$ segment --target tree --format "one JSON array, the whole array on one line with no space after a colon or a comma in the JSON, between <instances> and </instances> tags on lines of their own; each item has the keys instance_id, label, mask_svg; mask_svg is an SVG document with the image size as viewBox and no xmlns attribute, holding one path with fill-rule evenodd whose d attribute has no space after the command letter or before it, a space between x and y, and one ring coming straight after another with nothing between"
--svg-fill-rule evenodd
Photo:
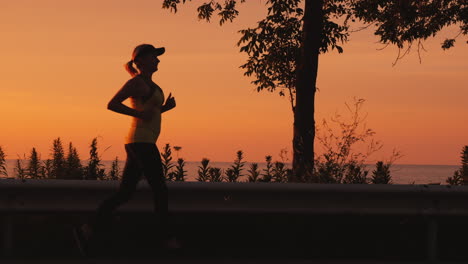
<instances>
[{"instance_id":1,"label":"tree","mask_svg":"<svg viewBox=\"0 0 468 264\"><path fill-rule=\"evenodd\" d=\"M67 179L83 179L83 167L78 153L76 147L73 146L71 142L69 144L68 152L66 160L65 169L65 173L64 178Z\"/></svg>"},{"instance_id":2,"label":"tree","mask_svg":"<svg viewBox=\"0 0 468 264\"><path fill-rule=\"evenodd\" d=\"M30 154L27 170L26 168L27 177L33 179L37 179L41 178L40 171L41 173L41 168L40 159L37 152L35 148L33 147L31 151L31 156Z\"/></svg>"},{"instance_id":3,"label":"tree","mask_svg":"<svg viewBox=\"0 0 468 264\"><path fill-rule=\"evenodd\" d=\"M40 178L45 179L51 178L52 172L52 160L50 159L46 159L48 160L43 161L43 163L41 167L40 174Z\"/></svg>"},{"instance_id":4,"label":"tree","mask_svg":"<svg viewBox=\"0 0 468 264\"><path fill-rule=\"evenodd\" d=\"M90 146L90 157L88 161L88 165L85 168L85 179L88 180L98 180L96 179L103 180L105 177L105 171L103 167L102 169L103 164L101 164L101 160L98 153L97 140L97 138L93 138L93 139Z\"/></svg>"},{"instance_id":5,"label":"tree","mask_svg":"<svg viewBox=\"0 0 468 264\"><path fill-rule=\"evenodd\" d=\"M14 170L16 174L17 175L15 175L17 179L21 179L21 180L25 179L27 175L26 171L23 166L22 161L22 160L19 155L18 158L16 161Z\"/></svg>"},{"instance_id":6,"label":"tree","mask_svg":"<svg viewBox=\"0 0 468 264\"><path fill-rule=\"evenodd\" d=\"M0 176L7 177L8 177L8 173L6 167L6 156L4 151L1 145L0 147Z\"/></svg>"},{"instance_id":7,"label":"tree","mask_svg":"<svg viewBox=\"0 0 468 264\"><path fill-rule=\"evenodd\" d=\"M383 161L379 161L376 163L376 167L372 174L371 182L374 184L390 184L391 182L390 168L390 164L386 164L385 165Z\"/></svg>"},{"instance_id":8,"label":"tree","mask_svg":"<svg viewBox=\"0 0 468 264\"><path fill-rule=\"evenodd\" d=\"M443 42L442 49L450 48L460 34L466 35L468 31L467 21L468 15L466 0L335 0L326 1L320 0L267 0L268 14L266 18L258 23L257 28L241 30L242 36L238 44L246 43L240 50L250 55L247 63L241 66L246 70L245 75L255 75L256 79L252 82L257 86L257 90L280 91L280 95L284 95L284 91L288 91L294 115L293 134L293 181L306 182L313 179L314 163L315 113L315 97L319 55L334 49L341 53L343 49L340 44L347 42L350 34L350 22L360 21L368 26L375 25L375 35L380 36L380 43L396 45L400 51L407 47L403 54L399 53L397 60L409 52L413 43L417 40L419 52L423 40L436 35L441 29L459 23L460 33L456 36ZM218 12L220 24L235 19L239 13L236 8L236 4L245 2L245 0L227 0L222 4L213 0L198 6L198 18L210 21L213 12ZM176 12L181 0L163 0L163 7ZM304 8L299 8L302 3ZM188 0L182 0L183 4Z\"/></svg>"},{"instance_id":9,"label":"tree","mask_svg":"<svg viewBox=\"0 0 468 264\"><path fill-rule=\"evenodd\" d=\"M118 179L122 176L121 175L119 164L119 160L117 156L113 161L111 165L111 169L109 173L109 179L112 180L120 180Z\"/></svg>"},{"instance_id":10,"label":"tree","mask_svg":"<svg viewBox=\"0 0 468 264\"><path fill-rule=\"evenodd\" d=\"M65 164L66 164L64 151L62 143L60 137L59 137L53 141L52 154L52 165L50 178L60 179L63 179L65 176Z\"/></svg>"}]
</instances>

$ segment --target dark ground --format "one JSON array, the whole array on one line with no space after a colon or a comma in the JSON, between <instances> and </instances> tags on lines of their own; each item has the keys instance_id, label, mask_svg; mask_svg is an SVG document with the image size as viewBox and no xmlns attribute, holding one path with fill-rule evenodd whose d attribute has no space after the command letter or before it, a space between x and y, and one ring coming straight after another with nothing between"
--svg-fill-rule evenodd
<instances>
[{"instance_id":1,"label":"dark ground","mask_svg":"<svg viewBox=\"0 0 468 264\"><path fill-rule=\"evenodd\" d=\"M175 215L174 227L183 243L184 249L176 253L162 249L157 242L157 231L154 226L151 214L126 213L118 215L107 235L96 241L92 248L93 256L88 260L82 259L72 236L72 227L85 221L90 216L82 214L18 214L13 217L13 246L10 252L5 252L0 259L0 263L31 263L41 259L47 263L112 263L293 263L404 263L409 262L424 263L426 259L426 221L425 217L381 216L376 217L346 216L282 215L264 214L191 213ZM466 219L446 217L440 220L438 241L439 245L438 259L445 261L468 261Z\"/></svg>"}]
</instances>

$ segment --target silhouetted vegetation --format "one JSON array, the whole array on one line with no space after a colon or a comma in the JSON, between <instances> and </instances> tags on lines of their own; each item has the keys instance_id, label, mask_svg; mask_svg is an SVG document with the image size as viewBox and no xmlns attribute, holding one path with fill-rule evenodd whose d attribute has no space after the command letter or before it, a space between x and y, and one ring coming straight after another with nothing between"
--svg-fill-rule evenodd
<instances>
[{"instance_id":1,"label":"silhouetted vegetation","mask_svg":"<svg viewBox=\"0 0 468 264\"><path fill-rule=\"evenodd\" d=\"M52 166L51 173L49 177L51 178L60 179L64 179L65 177L65 162L66 164L64 150L60 137L56 138L58 139L54 139L52 149Z\"/></svg>"},{"instance_id":2,"label":"silhouetted vegetation","mask_svg":"<svg viewBox=\"0 0 468 264\"><path fill-rule=\"evenodd\" d=\"M172 161L172 153L171 148L169 144L165 144L165 146L163 150L163 152L161 152L162 163L163 173L165 179L170 181L172 177L169 174L173 167L175 166Z\"/></svg>"},{"instance_id":3,"label":"silhouetted vegetation","mask_svg":"<svg viewBox=\"0 0 468 264\"><path fill-rule=\"evenodd\" d=\"M284 163L279 161L275 161L272 170L272 179L274 182L285 183L289 181L288 176L291 172L287 169Z\"/></svg>"},{"instance_id":4,"label":"silhouetted vegetation","mask_svg":"<svg viewBox=\"0 0 468 264\"><path fill-rule=\"evenodd\" d=\"M332 120L342 128L341 135L335 135L330 127L324 126L329 134L323 140L329 147L327 153L323 154L324 160L316 160L316 167L315 182L328 183L391 183L391 178L389 168L394 159L386 164L382 162L377 163L371 179L366 178L369 171L365 170L364 162L366 155L351 151L352 145L358 141L365 141L366 136L372 136L373 132L369 129L363 134L356 133L356 128L364 120L356 117L363 101L357 101L351 124L337 119ZM61 138L53 139L51 158L41 162L39 153L32 147L27 166L23 165L24 160L18 156L14 169L16 178L23 179L77 179L100 180L118 180L121 176L118 157L113 160L107 174L99 154L97 138L93 138L89 147L90 156L86 166L82 165L76 147L70 142L68 146L68 151L65 159ZM245 167L244 152L240 150L236 152L236 157L231 165L226 170L210 166L210 160L206 158L202 159L201 164L198 168L196 180L206 182L266 182L285 183L290 182L294 172L287 166L287 152L284 148L279 155L281 161L274 161L271 155L265 156L265 166L261 169L257 163L251 163L246 175L242 173ZM186 163L183 158L179 158L176 163L172 162L172 147L166 143L162 153L161 151L163 172L167 181L186 181L187 177ZM0 166L3 160L2 175L6 175L5 153L0 147ZM371 141L374 147L380 145ZM336 141L333 146L331 138ZM399 153L395 154L391 157L397 157ZM341 148L331 147L336 145ZM341 157L333 159L329 157ZM182 147L178 147L179 152Z\"/></svg>"},{"instance_id":5,"label":"silhouetted vegetation","mask_svg":"<svg viewBox=\"0 0 468 264\"><path fill-rule=\"evenodd\" d=\"M382 145L379 141L374 141L373 137L375 133L373 130L367 128L365 122L365 116L362 118L361 111L364 101L363 99L355 99L353 106L345 104L350 116L349 120L344 119L341 115L335 114L331 121L339 131L338 133L324 118L321 129L317 129L317 139L324 151L315 161L315 169L313 182L330 183L367 183L367 178L368 172L365 165L367 158L373 153L381 149ZM365 152L359 152L354 149L358 143L367 144Z\"/></svg>"},{"instance_id":6,"label":"silhouetted vegetation","mask_svg":"<svg viewBox=\"0 0 468 264\"><path fill-rule=\"evenodd\" d=\"M0 176L7 177L8 177L8 174L6 164L6 156L4 151L1 145L0 147Z\"/></svg>"},{"instance_id":7,"label":"silhouetted vegetation","mask_svg":"<svg viewBox=\"0 0 468 264\"><path fill-rule=\"evenodd\" d=\"M35 148L33 147L30 155L27 170L27 177L33 179L40 179L41 177L41 169L40 158Z\"/></svg>"},{"instance_id":8,"label":"silhouetted vegetation","mask_svg":"<svg viewBox=\"0 0 468 264\"><path fill-rule=\"evenodd\" d=\"M376 167L372 174L371 182L374 184L391 184L390 165L391 164L386 164L385 165L383 161L379 161L376 163Z\"/></svg>"},{"instance_id":9,"label":"silhouetted vegetation","mask_svg":"<svg viewBox=\"0 0 468 264\"><path fill-rule=\"evenodd\" d=\"M265 158L266 164L266 168L264 169L263 170L264 173L262 175L261 182L271 182L272 178L272 166L273 168L272 160L272 156L268 155Z\"/></svg>"},{"instance_id":10,"label":"silhouetted vegetation","mask_svg":"<svg viewBox=\"0 0 468 264\"><path fill-rule=\"evenodd\" d=\"M457 170L454 173L452 177L448 177L446 181L448 184L453 185L468 185L468 145L467 145L463 147L461 154L461 167Z\"/></svg>"},{"instance_id":11,"label":"silhouetted vegetation","mask_svg":"<svg viewBox=\"0 0 468 264\"><path fill-rule=\"evenodd\" d=\"M43 179L49 179L51 178L52 168L52 160L50 159L46 159L48 160L43 161L43 166L42 164L41 169L40 178Z\"/></svg>"},{"instance_id":12,"label":"silhouetted vegetation","mask_svg":"<svg viewBox=\"0 0 468 264\"><path fill-rule=\"evenodd\" d=\"M22 163L22 159L18 156L18 159L17 157L14 170L15 172L15 177L18 179L25 179L27 175L25 168L24 168Z\"/></svg>"},{"instance_id":13,"label":"silhouetted vegetation","mask_svg":"<svg viewBox=\"0 0 468 264\"><path fill-rule=\"evenodd\" d=\"M185 181L186 173L187 171L183 168L185 167L185 163L184 159L180 158L178 158L175 168L176 168L174 174L174 181Z\"/></svg>"},{"instance_id":14,"label":"silhouetted vegetation","mask_svg":"<svg viewBox=\"0 0 468 264\"><path fill-rule=\"evenodd\" d=\"M210 177L209 175L209 171L211 167L209 165L210 160L206 158L203 158L201 162L201 166L198 166L198 176L196 180L198 181L205 182L209 181Z\"/></svg>"},{"instance_id":15,"label":"silhouetted vegetation","mask_svg":"<svg viewBox=\"0 0 468 264\"><path fill-rule=\"evenodd\" d=\"M93 139L90 145L90 157L88 161L88 165L84 168L85 174L85 175L84 179L89 180L104 180L106 175L105 174L105 170L102 163L98 153L97 138L93 138Z\"/></svg>"},{"instance_id":16,"label":"silhouetted vegetation","mask_svg":"<svg viewBox=\"0 0 468 264\"><path fill-rule=\"evenodd\" d=\"M109 175L108 179L111 180L119 180L121 177L121 173L119 165L119 160L117 156L112 162L111 166L111 170L109 171Z\"/></svg>"},{"instance_id":17,"label":"silhouetted vegetation","mask_svg":"<svg viewBox=\"0 0 468 264\"><path fill-rule=\"evenodd\" d=\"M179 158L179 151L183 148L180 146L174 146L173 148L175 152L176 150L176 154L178 160Z\"/></svg>"},{"instance_id":18,"label":"silhouetted vegetation","mask_svg":"<svg viewBox=\"0 0 468 264\"><path fill-rule=\"evenodd\" d=\"M172 157L172 152L170 144L166 144L163 150L160 154L162 159L163 175L167 181L185 181L185 177L187 176L185 168L185 160L182 158L178 158L175 164L172 162L173 158ZM174 150L178 153L183 147L177 146L173 146Z\"/></svg>"},{"instance_id":19,"label":"silhouetted vegetation","mask_svg":"<svg viewBox=\"0 0 468 264\"><path fill-rule=\"evenodd\" d=\"M84 170L78 153L76 148L75 148L71 142L70 141L69 145L67 157L65 165L65 179L82 179L83 177Z\"/></svg>"},{"instance_id":20,"label":"silhouetted vegetation","mask_svg":"<svg viewBox=\"0 0 468 264\"><path fill-rule=\"evenodd\" d=\"M259 181L260 172L258 167L258 163L251 163L250 166L251 167L247 170L248 174L248 182L255 182Z\"/></svg>"},{"instance_id":21,"label":"silhouetted vegetation","mask_svg":"<svg viewBox=\"0 0 468 264\"><path fill-rule=\"evenodd\" d=\"M213 167L209 169L209 182L221 182L223 181L222 172L221 168L215 167Z\"/></svg>"},{"instance_id":22,"label":"silhouetted vegetation","mask_svg":"<svg viewBox=\"0 0 468 264\"><path fill-rule=\"evenodd\" d=\"M442 48L447 49L453 46L458 35L468 35L467 15L465 2L457 0L437 1L422 1L412 0L404 1L385 0L381 1L367 0L333 0L329 1L317 0L267 0L267 16L254 27L239 31L242 35L238 43L241 52L245 52L249 56L247 62L241 66L246 70L244 74L249 76L254 75L253 83L258 91L265 90L272 92L278 90L282 97L287 91L294 115L293 156L293 171L291 181L300 182L316 181L316 171L324 168L314 168L316 164L314 154L315 126L314 120L316 84L319 66L319 54L334 50L343 53L342 45L347 42L351 33L368 28L374 30L374 34L380 37L380 44L397 46L399 51L394 64L411 50L413 43L417 42L417 51L424 50L422 41L434 36L446 27L457 24L460 28L459 33L443 42ZM238 16L237 3L245 3L245 0L213 1L201 3L197 10L199 19L210 21L214 13L218 13L220 26L227 21L232 21ZM161 6L177 13L177 6L188 1L172 0L164 0ZM351 168L346 168L348 177L361 181L361 176L356 175L360 164L353 164ZM340 182L346 177L341 171ZM340 168L325 168L333 171ZM358 28L352 28L355 21ZM334 162L329 160L324 163Z\"/></svg>"},{"instance_id":23,"label":"silhouetted vegetation","mask_svg":"<svg viewBox=\"0 0 468 264\"><path fill-rule=\"evenodd\" d=\"M240 177L243 176L242 173L243 168L245 163L243 160L243 153L240 149L236 154L237 155L233 165L229 168L227 169L225 173L226 177L225 178L227 182L238 182Z\"/></svg>"}]
</instances>

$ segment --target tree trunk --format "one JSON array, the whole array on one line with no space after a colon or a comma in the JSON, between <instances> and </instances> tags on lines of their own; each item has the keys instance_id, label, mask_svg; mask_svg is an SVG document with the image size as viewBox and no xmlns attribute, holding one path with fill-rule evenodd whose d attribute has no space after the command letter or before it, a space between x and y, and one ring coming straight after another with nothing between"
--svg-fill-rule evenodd
<instances>
[{"instance_id":1,"label":"tree trunk","mask_svg":"<svg viewBox=\"0 0 468 264\"><path fill-rule=\"evenodd\" d=\"M318 69L318 61L321 43L321 39L323 24L323 16L322 12L323 4L323 0L305 0L305 7L303 23L303 40L300 57L297 61L296 106L294 114L293 156L293 182L309 182L313 181L314 153L315 121L314 117L315 101L316 84Z\"/></svg>"}]
</instances>

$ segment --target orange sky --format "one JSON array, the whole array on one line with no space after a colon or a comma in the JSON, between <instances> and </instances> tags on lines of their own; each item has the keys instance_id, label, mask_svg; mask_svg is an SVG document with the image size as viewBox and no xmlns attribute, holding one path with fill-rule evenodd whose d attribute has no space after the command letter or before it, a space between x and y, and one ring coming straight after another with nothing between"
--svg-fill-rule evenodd
<instances>
[{"instance_id":1,"label":"orange sky","mask_svg":"<svg viewBox=\"0 0 468 264\"><path fill-rule=\"evenodd\" d=\"M182 146L181 156L193 162L205 157L215 161L232 161L237 150L243 150L247 161L262 161L265 155L270 154L277 158L281 148L291 151L292 115L288 102L276 94L257 93L239 67L246 58L235 45L240 37L238 30L255 24L265 13L264 1L251 1L241 6L239 18L234 23L219 27L216 21L209 23L198 21L194 4L182 5L177 15L161 8L161 1L153 0L124 1L108 0L95 1L29 0L16 0L3 2L0 11L0 58L1 119L0 144L10 159L29 152L35 146L46 159L53 139L60 136L65 143L72 141L77 147L82 159L88 158L88 146L92 138L98 136L101 149L111 147L101 154L103 159L124 158L123 140L131 118L105 110L107 102L129 77L122 65L129 60L133 47L141 43L152 43L158 46L165 46L167 51L161 58L161 63L154 79L166 93L172 92L178 103L177 109L163 115L163 130L158 143L161 148L164 143ZM378 133L374 137L384 143L385 149L372 159L386 158L391 149L396 148L405 155L398 163L423 164L459 164L459 153L462 147L468 144L468 93L466 77L468 72L468 48L461 37L455 47L445 52L439 48L445 36L452 37L455 31L447 30L439 36L426 42L421 65L415 51L392 68L397 51L393 46L379 52L380 45L370 30L353 34L343 54L332 53L321 56L318 83L320 90L317 95L317 120L331 116L336 111L344 112L344 102L349 102L355 97L366 99L365 110L368 114L367 125Z\"/></svg>"}]
</instances>

